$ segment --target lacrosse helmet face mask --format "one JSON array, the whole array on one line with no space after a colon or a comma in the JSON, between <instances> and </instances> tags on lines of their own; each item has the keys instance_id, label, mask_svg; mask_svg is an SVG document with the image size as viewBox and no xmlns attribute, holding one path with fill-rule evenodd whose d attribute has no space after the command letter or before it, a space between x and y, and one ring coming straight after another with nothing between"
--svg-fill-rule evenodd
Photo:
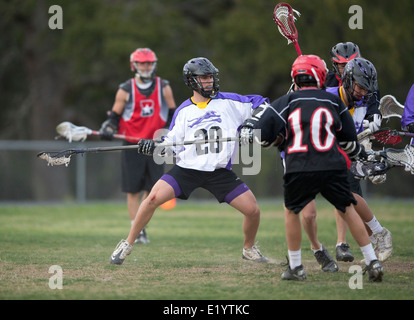
<instances>
[{"instance_id":1,"label":"lacrosse helmet face mask","mask_svg":"<svg viewBox=\"0 0 414 320\"><path fill-rule=\"evenodd\" d=\"M325 88L325 83L327 72L328 72L325 61L318 56L314 55L302 55L297 58L294 62L292 66L291 74L292 80L298 87L305 85L315 85L319 89Z\"/></svg>"},{"instance_id":2,"label":"lacrosse helmet face mask","mask_svg":"<svg viewBox=\"0 0 414 320\"><path fill-rule=\"evenodd\" d=\"M131 71L135 72L140 78L144 82L150 82L155 76L156 69L157 63L157 57L151 49L147 48L139 48L133 52L130 56L130 63ZM138 63L144 63L148 62L152 63L152 67L148 70L140 70L138 67Z\"/></svg>"},{"instance_id":3,"label":"lacrosse helmet face mask","mask_svg":"<svg viewBox=\"0 0 414 320\"><path fill-rule=\"evenodd\" d=\"M186 85L206 98L214 98L218 94L219 90L219 71L207 58L201 57L191 59L184 65L183 70L183 78ZM213 83L212 88L204 89L203 86L197 78L205 75L213 75Z\"/></svg>"},{"instance_id":4,"label":"lacrosse helmet face mask","mask_svg":"<svg viewBox=\"0 0 414 320\"><path fill-rule=\"evenodd\" d=\"M331 50L332 64L334 70L337 75L341 78L341 73L339 72L338 65L340 62L341 64L345 63L345 64L355 58L359 58L360 57L360 53L359 48L357 45L352 42L344 42L336 44Z\"/></svg>"},{"instance_id":5,"label":"lacrosse helmet face mask","mask_svg":"<svg viewBox=\"0 0 414 320\"><path fill-rule=\"evenodd\" d=\"M371 62L366 59L359 57L361 58L356 58L347 63L344 69L342 80L344 89L351 104L356 101L360 101L361 100L364 104L368 101L375 91L378 90L377 78L377 74L376 70L374 66ZM362 97L362 99L354 96L355 85L357 85L368 92L367 94Z\"/></svg>"}]
</instances>

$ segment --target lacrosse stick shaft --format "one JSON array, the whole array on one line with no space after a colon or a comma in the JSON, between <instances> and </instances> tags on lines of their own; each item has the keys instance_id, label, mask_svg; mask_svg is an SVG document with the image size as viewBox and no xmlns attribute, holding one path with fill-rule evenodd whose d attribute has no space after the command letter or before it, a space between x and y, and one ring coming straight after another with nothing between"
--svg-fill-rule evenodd
<instances>
[{"instance_id":1,"label":"lacrosse stick shaft","mask_svg":"<svg viewBox=\"0 0 414 320\"><path fill-rule=\"evenodd\" d=\"M215 143L225 142L238 141L240 137L230 137L228 138L209 139L205 140L196 140L179 142L165 143L156 143L156 146L170 147L181 146L196 144ZM108 147L103 147L84 149L85 151L83 152L95 152L112 151L116 151L130 149L137 149L139 145L128 145L130 146Z\"/></svg>"},{"instance_id":2,"label":"lacrosse stick shaft","mask_svg":"<svg viewBox=\"0 0 414 320\"><path fill-rule=\"evenodd\" d=\"M129 141L139 142L140 139L141 141L141 138L133 137L120 134L113 134L113 138L123 140L131 140ZM100 131L91 130L90 133L91 131L90 135L101 136L99 132Z\"/></svg>"},{"instance_id":3,"label":"lacrosse stick shaft","mask_svg":"<svg viewBox=\"0 0 414 320\"><path fill-rule=\"evenodd\" d=\"M372 133L370 129L368 128L358 134L357 136L358 140L359 141L371 135L372 135Z\"/></svg>"},{"instance_id":4,"label":"lacrosse stick shaft","mask_svg":"<svg viewBox=\"0 0 414 320\"><path fill-rule=\"evenodd\" d=\"M399 135L404 136L410 137L414 138L414 133L402 131L396 131Z\"/></svg>"},{"instance_id":5,"label":"lacrosse stick shaft","mask_svg":"<svg viewBox=\"0 0 414 320\"><path fill-rule=\"evenodd\" d=\"M84 141L88 135L102 136L99 132L100 131L92 130L84 126L77 126L70 122L66 121L59 124L56 128L57 133L62 137L66 139L70 142L75 141ZM117 139L126 140L133 142L138 142L142 138L133 137L120 134L114 134L113 137Z\"/></svg>"},{"instance_id":6,"label":"lacrosse stick shaft","mask_svg":"<svg viewBox=\"0 0 414 320\"><path fill-rule=\"evenodd\" d=\"M165 143L159 142L161 143L156 143L156 146L170 147L196 144L215 143L225 142L238 141L240 137L231 137L227 138L222 138L202 140L196 140L179 142ZM119 151L133 149L138 149L138 143L133 145L122 146L100 147L91 148L77 149L71 149L62 151L62 152L66 151L70 151L72 154L87 153L105 152L110 151ZM38 154L45 153L43 152Z\"/></svg>"},{"instance_id":7,"label":"lacrosse stick shaft","mask_svg":"<svg viewBox=\"0 0 414 320\"><path fill-rule=\"evenodd\" d=\"M301 50L297 41L294 41L293 43L297 52L298 56L301 56L302 54Z\"/></svg>"}]
</instances>

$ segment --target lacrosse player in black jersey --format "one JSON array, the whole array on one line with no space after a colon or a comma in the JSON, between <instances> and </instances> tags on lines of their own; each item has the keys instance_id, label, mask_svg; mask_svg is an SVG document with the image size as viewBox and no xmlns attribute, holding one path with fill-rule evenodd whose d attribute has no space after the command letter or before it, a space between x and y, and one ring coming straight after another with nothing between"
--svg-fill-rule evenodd
<instances>
[{"instance_id":1,"label":"lacrosse player in black jersey","mask_svg":"<svg viewBox=\"0 0 414 320\"><path fill-rule=\"evenodd\" d=\"M294 83L299 90L287 94L276 100L259 118L247 120L243 126L249 126L261 130L260 142L264 148L282 142L285 155L284 194L285 223L289 260L288 268L282 275L283 280L306 280L306 273L301 261L301 243L302 237L299 213L308 208L319 193L338 209L342 217L347 223L352 235L360 247L366 263L370 281L382 281L383 268L376 256L366 230L353 205L357 203L351 192L349 183L347 179L348 157L352 159L366 158L366 154L363 148L358 143L354 124L346 106L342 102L340 98L323 90L327 71L325 62L316 55L302 55L293 62L291 75Z\"/></svg>"}]
</instances>

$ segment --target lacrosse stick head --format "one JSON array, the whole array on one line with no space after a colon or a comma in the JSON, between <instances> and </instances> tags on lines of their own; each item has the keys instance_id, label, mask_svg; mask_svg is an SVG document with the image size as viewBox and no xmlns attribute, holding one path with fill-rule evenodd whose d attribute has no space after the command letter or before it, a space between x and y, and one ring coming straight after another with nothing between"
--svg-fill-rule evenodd
<instances>
[{"instance_id":1,"label":"lacrosse stick head","mask_svg":"<svg viewBox=\"0 0 414 320\"><path fill-rule=\"evenodd\" d=\"M373 133L374 138L378 141L383 144L390 144L395 145L401 142L402 140L401 136L395 130L391 130L388 128L383 128Z\"/></svg>"},{"instance_id":2,"label":"lacrosse stick head","mask_svg":"<svg viewBox=\"0 0 414 320\"><path fill-rule=\"evenodd\" d=\"M64 150L66 151L58 152L41 152L37 154L38 159L39 158L47 161L47 165L50 166L65 165L67 168L70 162L71 156L71 155L75 153L71 150Z\"/></svg>"},{"instance_id":3,"label":"lacrosse stick head","mask_svg":"<svg viewBox=\"0 0 414 320\"><path fill-rule=\"evenodd\" d=\"M404 110L404 106L399 103L394 96L390 95L384 95L380 100L379 110L383 118L387 118L394 117L402 118L402 117Z\"/></svg>"},{"instance_id":4,"label":"lacrosse stick head","mask_svg":"<svg viewBox=\"0 0 414 320\"><path fill-rule=\"evenodd\" d=\"M292 43L297 44L298 37L298 33L296 28L294 22L297 18L294 15L294 13L300 16L300 13L292 8L289 4L285 3L280 3L276 5L273 14L273 19L277 25L279 31L282 35L284 37L288 40L288 44Z\"/></svg>"},{"instance_id":5,"label":"lacrosse stick head","mask_svg":"<svg viewBox=\"0 0 414 320\"><path fill-rule=\"evenodd\" d=\"M85 127L82 127L76 126L70 122L61 122L56 128L57 133L61 136L68 140L69 142L76 141L85 141L88 135L93 131Z\"/></svg>"},{"instance_id":6,"label":"lacrosse stick head","mask_svg":"<svg viewBox=\"0 0 414 320\"><path fill-rule=\"evenodd\" d=\"M397 166L401 166L405 167L405 171L411 172L411 174L414 174L414 145L408 145L403 149L394 149L390 148L386 149L379 154L383 157L390 163Z\"/></svg>"}]
</instances>

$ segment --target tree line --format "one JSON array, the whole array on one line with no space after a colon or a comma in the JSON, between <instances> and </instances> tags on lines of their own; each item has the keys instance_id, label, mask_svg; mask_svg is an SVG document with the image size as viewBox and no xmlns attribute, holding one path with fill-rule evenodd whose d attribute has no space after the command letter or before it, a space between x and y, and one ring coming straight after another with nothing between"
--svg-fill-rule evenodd
<instances>
[{"instance_id":1,"label":"tree line","mask_svg":"<svg viewBox=\"0 0 414 320\"><path fill-rule=\"evenodd\" d=\"M220 69L220 86L222 91L232 91L244 94L257 93L275 99L286 92L290 85L290 67L297 55L295 49L280 35L272 18L273 8L278 3L267 0L92 0L85 1L41 0L5 0L0 3L1 20L0 65L1 121L0 140L51 140L56 134L55 127L60 122L67 121L97 129L106 117L106 111L111 108L118 85L133 76L129 68L129 54L139 47L150 47L158 56L158 75L170 81L178 105L192 94L182 81L182 67L191 57L206 56ZM287 1L301 14L296 23L299 34L299 41L303 54L316 54L322 57L331 69L329 50L338 42L351 41L359 45L362 56L372 61L378 70L380 94L393 94L402 104L414 80L414 65L411 60L414 47L411 16L414 11L414 2L409 0L395 2L359 0L357 4L362 10L362 29L352 29L349 23L354 14L349 12L350 2L345 0ZM395 170L384 185L370 187L373 193L389 194L397 188L408 189L414 179L400 170ZM55 180L41 163L33 159L31 165L33 178L47 181L48 188L34 192L34 198L42 198L53 189L57 198L67 191L56 191ZM54 12L48 12L52 6L60 6L62 10L61 28L52 29L48 23ZM265 154L263 170L271 172L278 160L276 155ZM256 185L264 184L260 175L251 181ZM272 190L265 188L263 196L272 196ZM386 124L399 129L397 121ZM69 180L68 174L62 173L60 179ZM406 187L400 187L402 181Z\"/></svg>"}]
</instances>

